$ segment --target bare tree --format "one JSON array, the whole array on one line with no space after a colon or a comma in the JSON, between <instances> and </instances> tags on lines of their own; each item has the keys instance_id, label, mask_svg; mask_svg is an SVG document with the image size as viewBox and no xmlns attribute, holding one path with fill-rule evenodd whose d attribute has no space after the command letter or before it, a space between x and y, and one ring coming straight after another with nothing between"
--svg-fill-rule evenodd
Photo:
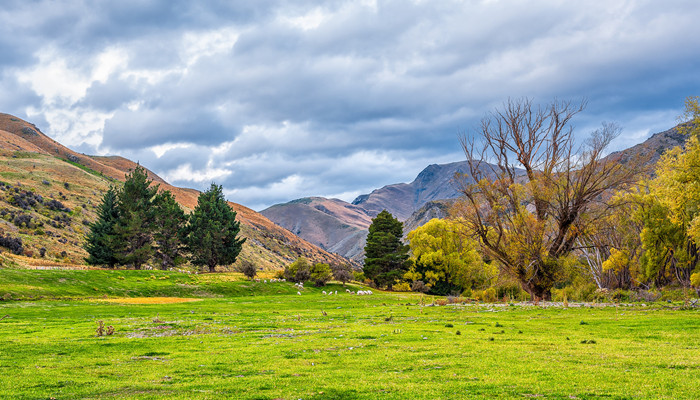
<instances>
[{"instance_id":1,"label":"bare tree","mask_svg":"<svg viewBox=\"0 0 700 400\"><path fill-rule=\"evenodd\" d=\"M620 132L615 124L605 124L577 149L570 120L585 108L585 102L577 103L554 101L546 107L535 106L530 99L507 100L501 110L495 110L483 119L477 135L462 135L461 142L469 163L469 173L462 175L462 198L455 209L459 218L479 240L486 256L497 261L505 272L517 278L526 292L534 299L550 299L552 287L562 273L561 258L571 253L586 224L594 222L591 213L605 211L606 194L635 180L638 170L633 163L622 164L614 157L603 158L606 147Z\"/></svg>"}]
</instances>

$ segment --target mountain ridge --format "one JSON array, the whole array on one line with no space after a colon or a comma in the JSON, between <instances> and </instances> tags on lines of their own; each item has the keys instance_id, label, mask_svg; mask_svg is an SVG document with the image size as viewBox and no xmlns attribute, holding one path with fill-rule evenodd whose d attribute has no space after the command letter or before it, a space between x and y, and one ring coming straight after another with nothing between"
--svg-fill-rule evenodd
<instances>
[{"instance_id":1,"label":"mountain ridge","mask_svg":"<svg viewBox=\"0 0 700 400\"><path fill-rule=\"evenodd\" d=\"M468 160L443 164L430 164L420 172L412 182L386 185L371 192L357 196L350 204L359 208L358 212L373 217L385 209L405 224L404 234L422 225L432 218L444 218L455 199L460 196L459 186L455 179L455 174L464 174L469 172ZM294 229L296 234L306 238L313 243L322 242L323 248L331 248L358 263L362 261L365 236L361 238L353 236L363 232L366 236L368 224L359 231L337 230L346 221L342 218L330 223L325 216L323 223L316 221L313 214L305 213L303 219L296 209L289 207L301 198L287 203L274 205L260 212L286 229ZM679 132L680 125L662 132L655 133L644 141L626 149L608 154L607 159L615 159L624 164L636 157L643 157L647 165L654 165L666 149L685 144L686 136ZM316 203L323 203L324 197L312 197ZM334 240L342 241L343 245L339 247ZM341 232L346 232L349 236L343 236ZM342 252L352 248L352 252Z\"/></svg>"},{"instance_id":2,"label":"mountain ridge","mask_svg":"<svg viewBox=\"0 0 700 400\"><path fill-rule=\"evenodd\" d=\"M85 223L96 218L95 209L107 187L125 179L125 175L134 169L138 164L121 156L89 156L75 152L47 136L33 124L11 115L0 113L0 159L4 159L0 166L0 175L5 180L12 177L11 190L19 190L23 193L43 193L44 197L53 196L70 205L73 212L80 208ZM305 256L313 262L324 262L332 264L346 264L350 261L337 254L328 252L280 227L262 215L238 203L228 202L237 213L237 218L241 223L241 236L248 239L236 263L250 263L264 269L279 269L287 265L299 256ZM23 226L19 227L0 219L0 232L4 234L20 235L35 255L40 248L57 248L64 247L70 262L80 264L86 254L80 245L86 230L84 226L63 226L65 232L51 229L52 234L61 236L34 235L36 231ZM191 210L196 206L199 190L175 187L146 168L149 178L163 190L170 190L185 210ZM6 213L31 215L34 221L45 220L38 210L18 210L11 202L11 196L0 197L0 206ZM66 242L53 243L65 238ZM60 185L66 186L59 190Z\"/></svg>"}]
</instances>

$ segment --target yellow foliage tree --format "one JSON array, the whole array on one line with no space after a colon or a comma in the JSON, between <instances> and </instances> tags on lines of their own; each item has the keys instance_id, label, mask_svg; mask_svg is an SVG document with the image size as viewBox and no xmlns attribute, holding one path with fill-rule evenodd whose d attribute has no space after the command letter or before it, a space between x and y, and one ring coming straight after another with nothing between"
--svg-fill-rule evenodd
<instances>
[{"instance_id":1,"label":"yellow foliage tree","mask_svg":"<svg viewBox=\"0 0 700 400\"><path fill-rule=\"evenodd\" d=\"M453 291L459 293L466 288L477 288L486 287L493 283L498 274L497 268L489 264L485 264L477 250L477 243L469 237L463 224L450 220L432 219L431 221L409 233L407 238L411 249L414 266L404 277L414 281L423 279L434 294L448 294Z\"/></svg>"},{"instance_id":2,"label":"yellow foliage tree","mask_svg":"<svg viewBox=\"0 0 700 400\"><path fill-rule=\"evenodd\" d=\"M660 285L675 281L685 286L690 286L692 272L700 272L698 243L700 243L700 112L699 97L689 97L686 101L686 110L684 117L689 121L679 127L680 131L689 135L685 148L677 147L666 152L659 161L657 169L657 177L649 182L649 189L636 216L645 224L640 236L645 252L642 260L646 277Z\"/></svg>"}]
</instances>

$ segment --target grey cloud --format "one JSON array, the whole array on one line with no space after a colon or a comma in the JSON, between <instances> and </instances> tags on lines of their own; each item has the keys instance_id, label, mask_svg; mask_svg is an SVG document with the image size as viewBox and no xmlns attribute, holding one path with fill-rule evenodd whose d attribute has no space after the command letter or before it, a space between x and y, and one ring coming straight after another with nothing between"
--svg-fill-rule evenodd
<instances>
[{"instance_id":1,"label":"grey cloud","mask_svg":"<svg viewBox=\"0 0 700 400\"><path fill-rule=\"evenodd\" d=\"M96 81L88 88L85 95L78 104L79 106L88 107L100 110L109 111L122 108L124 104L136 99L139 93L136 89L132 87L130 82L126 82L117 78L112 77L103 83Z\"/></svg>"},{"instance_id":2,"label":"grey cloud","mask_svg":"<svg viewBox=\"0 0 700 400\"><path fill-rule=\"evenodd\" d=\"M135 112L124 110L117 111L114 116L105 123L102 145L112 149L137 149L167 143L189 142L197 144L215 144L230 137L233 128L224 126L219 123L215 115L208 111L195 109L161 110L148 109L143 111Z\"/></svg>"},{"instance_id":3,"label":"grey cloud","mask_svg":"<svg viewBox=\"0 0 700 400\"><path fill-rule=\"evenodd\" d=\"M668 124L686 96L699 93L700 31L696 20L700 7L695 1L609 3L596 1L523 3L503 2L433 2L377 1L377 10L347 1L273 1L237 2L143 1L129 0L86 7L83 2L10 1L0 19L0 91L13 93L12 98L0 98L1 111L23 112L29 104L41 110L42 98L13 80L14 73L34 64L39 56L63 57L71 70L88 75L97 55L107 49L120 49L127 57L106 83L93 82L82 99L68 107L75 111L113 113L105 122L100 150L134 157L161 174L171 174L184 164L199 174L230 170L220 178L226 190L253 207L305 195L357 192L413 178L428 163L462 160L456 134L475 127L483 114L510 97L528 96L543 104L553 99L589 99L589 107L576 121L582 136L605 120L619 122L631 138L637 138L646 126ZM187 49L182 38L225 28L239 33L237 41L187 60L187 52L207 43L197 42ZM302 30L287 23L318 8L325 18L315 29ZM171 149L160 158L147 148L167 143L190 143L188 149ZM174 183L199 186L202 177L175 177ZM24 32L10 41L11 32ZM642 115L655 115L656 123Z\"/></svg>"}]
</instances>

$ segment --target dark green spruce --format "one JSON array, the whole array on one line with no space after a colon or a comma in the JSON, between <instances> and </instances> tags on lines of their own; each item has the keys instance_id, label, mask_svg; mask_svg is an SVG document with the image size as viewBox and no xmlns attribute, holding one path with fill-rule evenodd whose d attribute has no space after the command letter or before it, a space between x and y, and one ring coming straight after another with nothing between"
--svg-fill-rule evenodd
<instances>
[{"instance_id":1,"label":"dark green spruce","mask_svg":"<svg viewBox=\"0 0 700 400\"><path fill-rule=\"evenodd\" d=\"M212 184L209 190L199 195L197 205L189 217L189 222L185 230L185 243L191 255L190 259L193 264L207 266L210 272L214 272L217 265L229 265L235 262L245 240L237 238L240 230L240 223L235 220L236 212L232 210L224 198L222 191L222 187Z\"/></svg>"},{"instance_id":2,"label":"dark green spruce","mask_svg":"<svg viewBox=\"0 0 700 400\"><path fill-rule=\"evenodd\" d=\"M118 262L115 252L115 227L119 219L119 211L117 206L118 198L118 192L114 187L110 187L104 195L98 210L98 216L97 220L89 225L90 231L87 236L84 246L89 255L85 260L89 265L105 265L113 268Z\"/></svg>"},{"instance_id":3,"label":"dark green spruce","mask_svg":"<svg viewBox=\"0 0 700 400\"><path fill-rule=\"evenodd\" d=\"M403 224L395 218L388 211L384 210L373 219L369 229L365 248L364 273L366 277L370 279L379 287L391 287L396 280L401 280L410 263L408 259L409 246L403 244L401 240L403 233Z\"/></svg>"},{"instance_id":4,"label":"dark green spruce","mask_svg":"<svg viewBox=\"0 0 700 400\"><path fill-rule=\"evenodd\" d=\"M153 202L154 212L153 238L154 244L154 263L161 269L166 270L180 264L185 261L183 256L184 244L181 239L187 220L185 213L175 199L171 192L165 191L156 195Z\"/></svg>"},{"instance_id":5,"label":"dark green spruce","mask_svg":"<svg viewBox=\"0 0 700 400\"><path fill-rule=\"evenodd\" d=\"M152 204L158 190L158 185L151 185L152 181L148 177L144 167L137 166L127 178L122 189L119 193L118 200L118 206L120 215L119 222L115 228L117 238L116 253L120 264L132 266L136 269L141 269L142 265L148 262L155 253L152 244L155 216L155 210Z\"/></svg>"}]
</instances>

